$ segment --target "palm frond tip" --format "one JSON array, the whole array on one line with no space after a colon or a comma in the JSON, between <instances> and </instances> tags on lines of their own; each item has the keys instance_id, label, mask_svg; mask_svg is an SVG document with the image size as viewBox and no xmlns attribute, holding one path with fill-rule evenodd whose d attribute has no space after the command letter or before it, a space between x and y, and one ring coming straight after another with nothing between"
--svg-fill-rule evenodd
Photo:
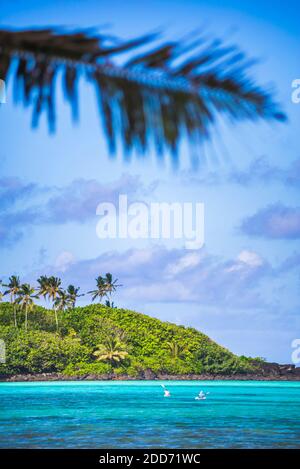
<instances>
[{"instance_id":1,"label":"palm frond tip","mask_svg":"<svg viewBox=\"0 0 300 469\"><path fill-rule=\"evenodd\" d=\"M72 109L73 119L78 118L78 80L82 75L96 86L100 114L110 151L115 152L119 140L126 152L135 149L143 152L154 144L159 155L166 149L176 153L181 137L185 135L195 142L208 137L216 115L220 113L228 116L235 121L247 119L285 120L284 116L270 92L259 86L248 75L249 62L243 53L235 46L225 47L220 40L209 42L196 38L187 43L171 42L157 44L158 35L150 34L127 41L122 41L103 35L93 35L88 31L71 32L49 29L16 31L0 29L0 78L6 79L10 69L14 70L13 76L15 99L33 107L33 125L37 125L41 114L46 111L50 130L55 131L55 86L58 73L62 72L64 94ZM130 54L122 63L114 58L123 53ZM139 52L141 47L151 49L144 52Z\"/></svg>"}]
</instances>

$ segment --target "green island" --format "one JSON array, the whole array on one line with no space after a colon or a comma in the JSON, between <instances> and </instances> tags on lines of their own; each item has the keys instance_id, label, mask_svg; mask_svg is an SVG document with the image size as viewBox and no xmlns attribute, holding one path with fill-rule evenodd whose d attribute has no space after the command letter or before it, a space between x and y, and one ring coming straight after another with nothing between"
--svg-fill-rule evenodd
<instances>
[{"instance_id":1,"label":"green island","mask_svg":"<svg viewBox=\"0 0 300 469\"><path fill-rule=\"evenodd\" d=\"M240 379L299 379L299 375L293 366L266 363L263 359L236 355L212 340L206 335L193 328L166 322L137 312L115 307L112 301L80 307L75 306L80 290L71 285L65 291L61 286L61 280L55 277L40 277L38 281L39 287L35 288L27 284L20 284L19 277L11 276L7 285L1 284L8 288L1 296L9 295L11 301L0 303L0 337L5 345L5 362L0 364L0 380L61 379ZM92 300L109 298L119 285L110 274L96 279L96 289L87 293L92 296ZM52 303L52 310L34 303L41 296Z\"/></svg>"},{"instance_id":2,"label":"green island","mask_svg":"<svg viewBox=\"0 0 300 469\"><path fill-rule=\"evenodd\" d=\"M128 310L114 308L99 304L73 308L59 312L59 330L57 331L52 311L39 306L34 306L30 313L27 332L24 325L25 319L18 316L18 328L12 324L13 306L9 303L2 303L0 307L0 337L6 342L6 363L0 365L0 374L16 374L60 372L65 375L110 374L137 377L142 376L146 369L155 373L170 374L237 373L254 372L257 368L251 359L244 357L238 357L193 328L179 326Z\"/></svg>"}]
</instances>

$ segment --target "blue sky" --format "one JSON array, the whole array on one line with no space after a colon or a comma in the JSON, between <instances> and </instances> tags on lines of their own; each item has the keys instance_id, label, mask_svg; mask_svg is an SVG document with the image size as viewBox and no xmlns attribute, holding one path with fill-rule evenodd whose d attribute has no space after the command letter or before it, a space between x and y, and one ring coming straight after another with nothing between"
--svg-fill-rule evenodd
<instances>
[{"instance_id":1,"label":"blue sky","mask_svg":"<svg viewBox=\"0 0 300 469\"><path fill-rule=\"evenodd\" d=\"M264 357L282 362L290 361L291 341L300 335L299 309L300 157L297 139L300 115L300 106L291 102L291 81L299 77L299 3L293 0L284 5L278 1L187 1L141 2L97 1L38 2L29 0L2 3L0 26L25 27L52 25L79 27L102 26L119 36L128 38L162 27L166 37L175 38L200 27L213 36L223 37L259 60L252 73L263 84L271 84L289 119L287 124L245 123L234 125L222 122L215 130L212 141L193 151L201 163L197 171L191 168L189 145L184 141L180 149L180 167L175 173L166 154L164 162L159 162L154 153L143 159L134 154L130 162L125 162L120 152L115 159L109 157L100 123L93 89L82 80L80 84L80 119L78 125L72 125L69 109L58 86L57 93L57 132L50 136L44 118L37 129L31 129L31 112L13 104L11 87L8 82L7 104L0 108L1 145L0 150L0 246L1 262L0 279L15 273L32 282L40 273L54 273L61 276L66 285L71 281L82 286L83 292L93 286L93 280L99 274L110 270L124 285L115 298L117 304L156 316L162 319L196 327L236 353ZM165 241L99 240L96 235L96 208L99 202L115 200L119 192L128 194L132 200L183 202L205 202L205 247L198 251L187 251L180 241Z\"/></svg>"}]
</instances>

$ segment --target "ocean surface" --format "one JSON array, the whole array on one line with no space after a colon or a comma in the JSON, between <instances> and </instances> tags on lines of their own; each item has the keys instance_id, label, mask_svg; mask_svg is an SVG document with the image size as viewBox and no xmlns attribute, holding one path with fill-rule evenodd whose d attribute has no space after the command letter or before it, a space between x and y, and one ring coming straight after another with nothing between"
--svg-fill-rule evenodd
<instances>
[{"instance_id":1,"label":"ocean surface","mask_svg":"<svg viewBox=\"0 0 300 469\"><path fill-rule=\"evenodd\" d=\"M128 382L54 382L32 383L0 383L0 448L7 448L204 448L300 448L300 383L295 382L183 381L164 382L171 393L171 397L165 398L159 381ZM195 397L201 389L210 393L205 401L196 401Z\"/></svg>"}]
</instances>

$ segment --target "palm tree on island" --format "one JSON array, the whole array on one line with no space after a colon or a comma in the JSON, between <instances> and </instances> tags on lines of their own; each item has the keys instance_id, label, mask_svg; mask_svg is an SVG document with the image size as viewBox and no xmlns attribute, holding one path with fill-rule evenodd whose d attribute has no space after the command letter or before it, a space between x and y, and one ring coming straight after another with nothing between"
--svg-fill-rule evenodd
<instances>
[{"instance_id":1,"label":"palm tree on island","mask_svg":"<svg viewBox=\"0 0 300 469\"><path fill-rule=\"evenodd\" d=\"M18 276L12 275L9 279L9 284L4 284L0 279L0 287L4 286L9 288L3 293L0 289L0 302L3 296L9 294L11 303L14 308L14 324L17 328L17 319L16 312L18 303L22 306L22 309L26 310L26 331L27 329L27 313L32 309L33 305L29 300L37 299L41 296L45 301L48 297L52 302L57 332L59 327L58 312L66 309L75 307L77 298L84 296L84 293L79 294L80 288L70 284L65 291L61 284L61 279L54 276L41 275L37 280L38 287L36 289L27 283L21 285L20 280ZM117 283L119 279L114 279L111 273L106 273L105 276L98 276L96 280L96 289L88 292L92 297L93 302L97 297L100 301L105 297L111 296L116 290L121 285ZM107 307L114 308L114 303L107 300L105 304Z\"/></svg>"},{"instance_id":2,"label":"palm tree on island","mask_svg":"<svg viewBox=\"0 0 300 469\"><path fill-rule=\"evenodd\" d=\"M167 342L167 344L169 348L170 354L173 359L176 359L181 358L184 354L186 350L184 346L180 345L178 342L174 341L169 341L171 342Z\"/></svg>"},{"instance_id":3,"label":"palm tree on island","mask_svg":"<svg viewBox=\"0 0 300 469\"><path fill-rule=\"evenodd\" d=\"M106 297L106 287L104 277L100 276L99 275L96 279L96 289L90 291L87 293L92 295L92 301L94 301L98 298L100 302L105 295Z\"/></svg>"},{"instance_id":4,"label":"palm tree on island","mask_svg":"<svg viewBox=\"0 0 300 469\"><path fill-rule=\"evenodd\" d=\"M57 277L52 276L47 279L47 294L49 298L53 303L53 308L55 319L57 332L59 326L58 321L57 306L56 299L62 294L61 279Z\"/></svg>"},{"instance_id":5,"label":"palm tree on island","mask_svg":"<svg viewBox=\"0 0 300 469\"><path fill-rule=\"evenodd\" d=\"M126 350L126 344L117 337L108 337L103 343L98 345L97 350L93 354L98 361L107 361L114 365L124 360L128 356L128 352Z\"/></svg>"},{"instance_id":6,"label":"palm tree on island","mask_svg":"<svg viewBox=\"0 0 300 469\"><path fill-rule=\"evenodd\" d=\"M115 292L118 287L123 286L119 284L118 283L118 279L115 279L114 281L112 274L110 273L106 273L104 280L106 292L106 296L111 296L113 292Z\"/></svg>"},{"instance_id":7,"label":"palm tree on island","mask_svg":"<svg viewBox=\"0 0 300 469\"><path fill-rule=\"evenodd\" d=\"M17 296L20 292L21 288L19 276L13 275L9 277L9 281L8 284L2 284L9 289L5 291L3 295L9 294L11 303L13 305L14 323L15 327L17 327L17 313L16 300Z\"/></svg>"},{"instance_id":8,"label":"palm tree on island","mask_svg":"<svg viewBox=\"0 0 300 469\"><path fill-rule=\"evenodd\" d=\"M72 306L71 298L70 297L66 291L62 290L60 291L59 291L58 295L55 299L53 304L56 312L57 314L57 311L63 311L68 308ZM57 326L58 328L58 321L56 321Z\"/></svg>"},{"instance_id":9,"label":"palm tree on island","mask_svg":"<svg viewBox=\"0 0 300 469\"><path fill-rule=\"evenodd\" d=\"M28 312L32 311L32 310L34 306L34 299L37 299L39 296L35 293L35 289L29 284L22 284L19 292L16 301L21 307L25 312L25 331L27 331L28 325Z\"/></svg>"},{"instance_id":10,"label":"palm tree on island","mask_svg":"<svg viewBox=\"0 0 300 469\"><path fill-rule=\"evenodd\" d=\"M105 277L99 276L96 279L96 289L88 292L88 294L92 294L92 301L94 301L98 298L100 302L106 296L110 295L115 291L117 287L122 286L117 284L117 279L113 280L112 274L110 273L106 273Z\"/></svg>"},{"instance_id":11,"label":"palm tree on island","mask_svg":"<svg viewBox=\"0 0 300 469\"><path fill-rule=\"evenodd\" d=\"M80 287L76 287L73 285L69 285L67 289L67 293L69 297L72 308L74 308L75 307L77 298L84 296L84 294L79 294Z\"/></svg>"},{"instance_id":12,"label":"palm tree on island","mask_svg":"<svg viewBox=\"0 0 300 469\"><path fill-rule=\"evenodd\" d=\"M43 275L41 275L37 280L38 286L39 284L38 291L40 296L43 296L44 299L46 299L48 295L49 289L49 280L47 276Z\"/></svg>"}]
</instances>

